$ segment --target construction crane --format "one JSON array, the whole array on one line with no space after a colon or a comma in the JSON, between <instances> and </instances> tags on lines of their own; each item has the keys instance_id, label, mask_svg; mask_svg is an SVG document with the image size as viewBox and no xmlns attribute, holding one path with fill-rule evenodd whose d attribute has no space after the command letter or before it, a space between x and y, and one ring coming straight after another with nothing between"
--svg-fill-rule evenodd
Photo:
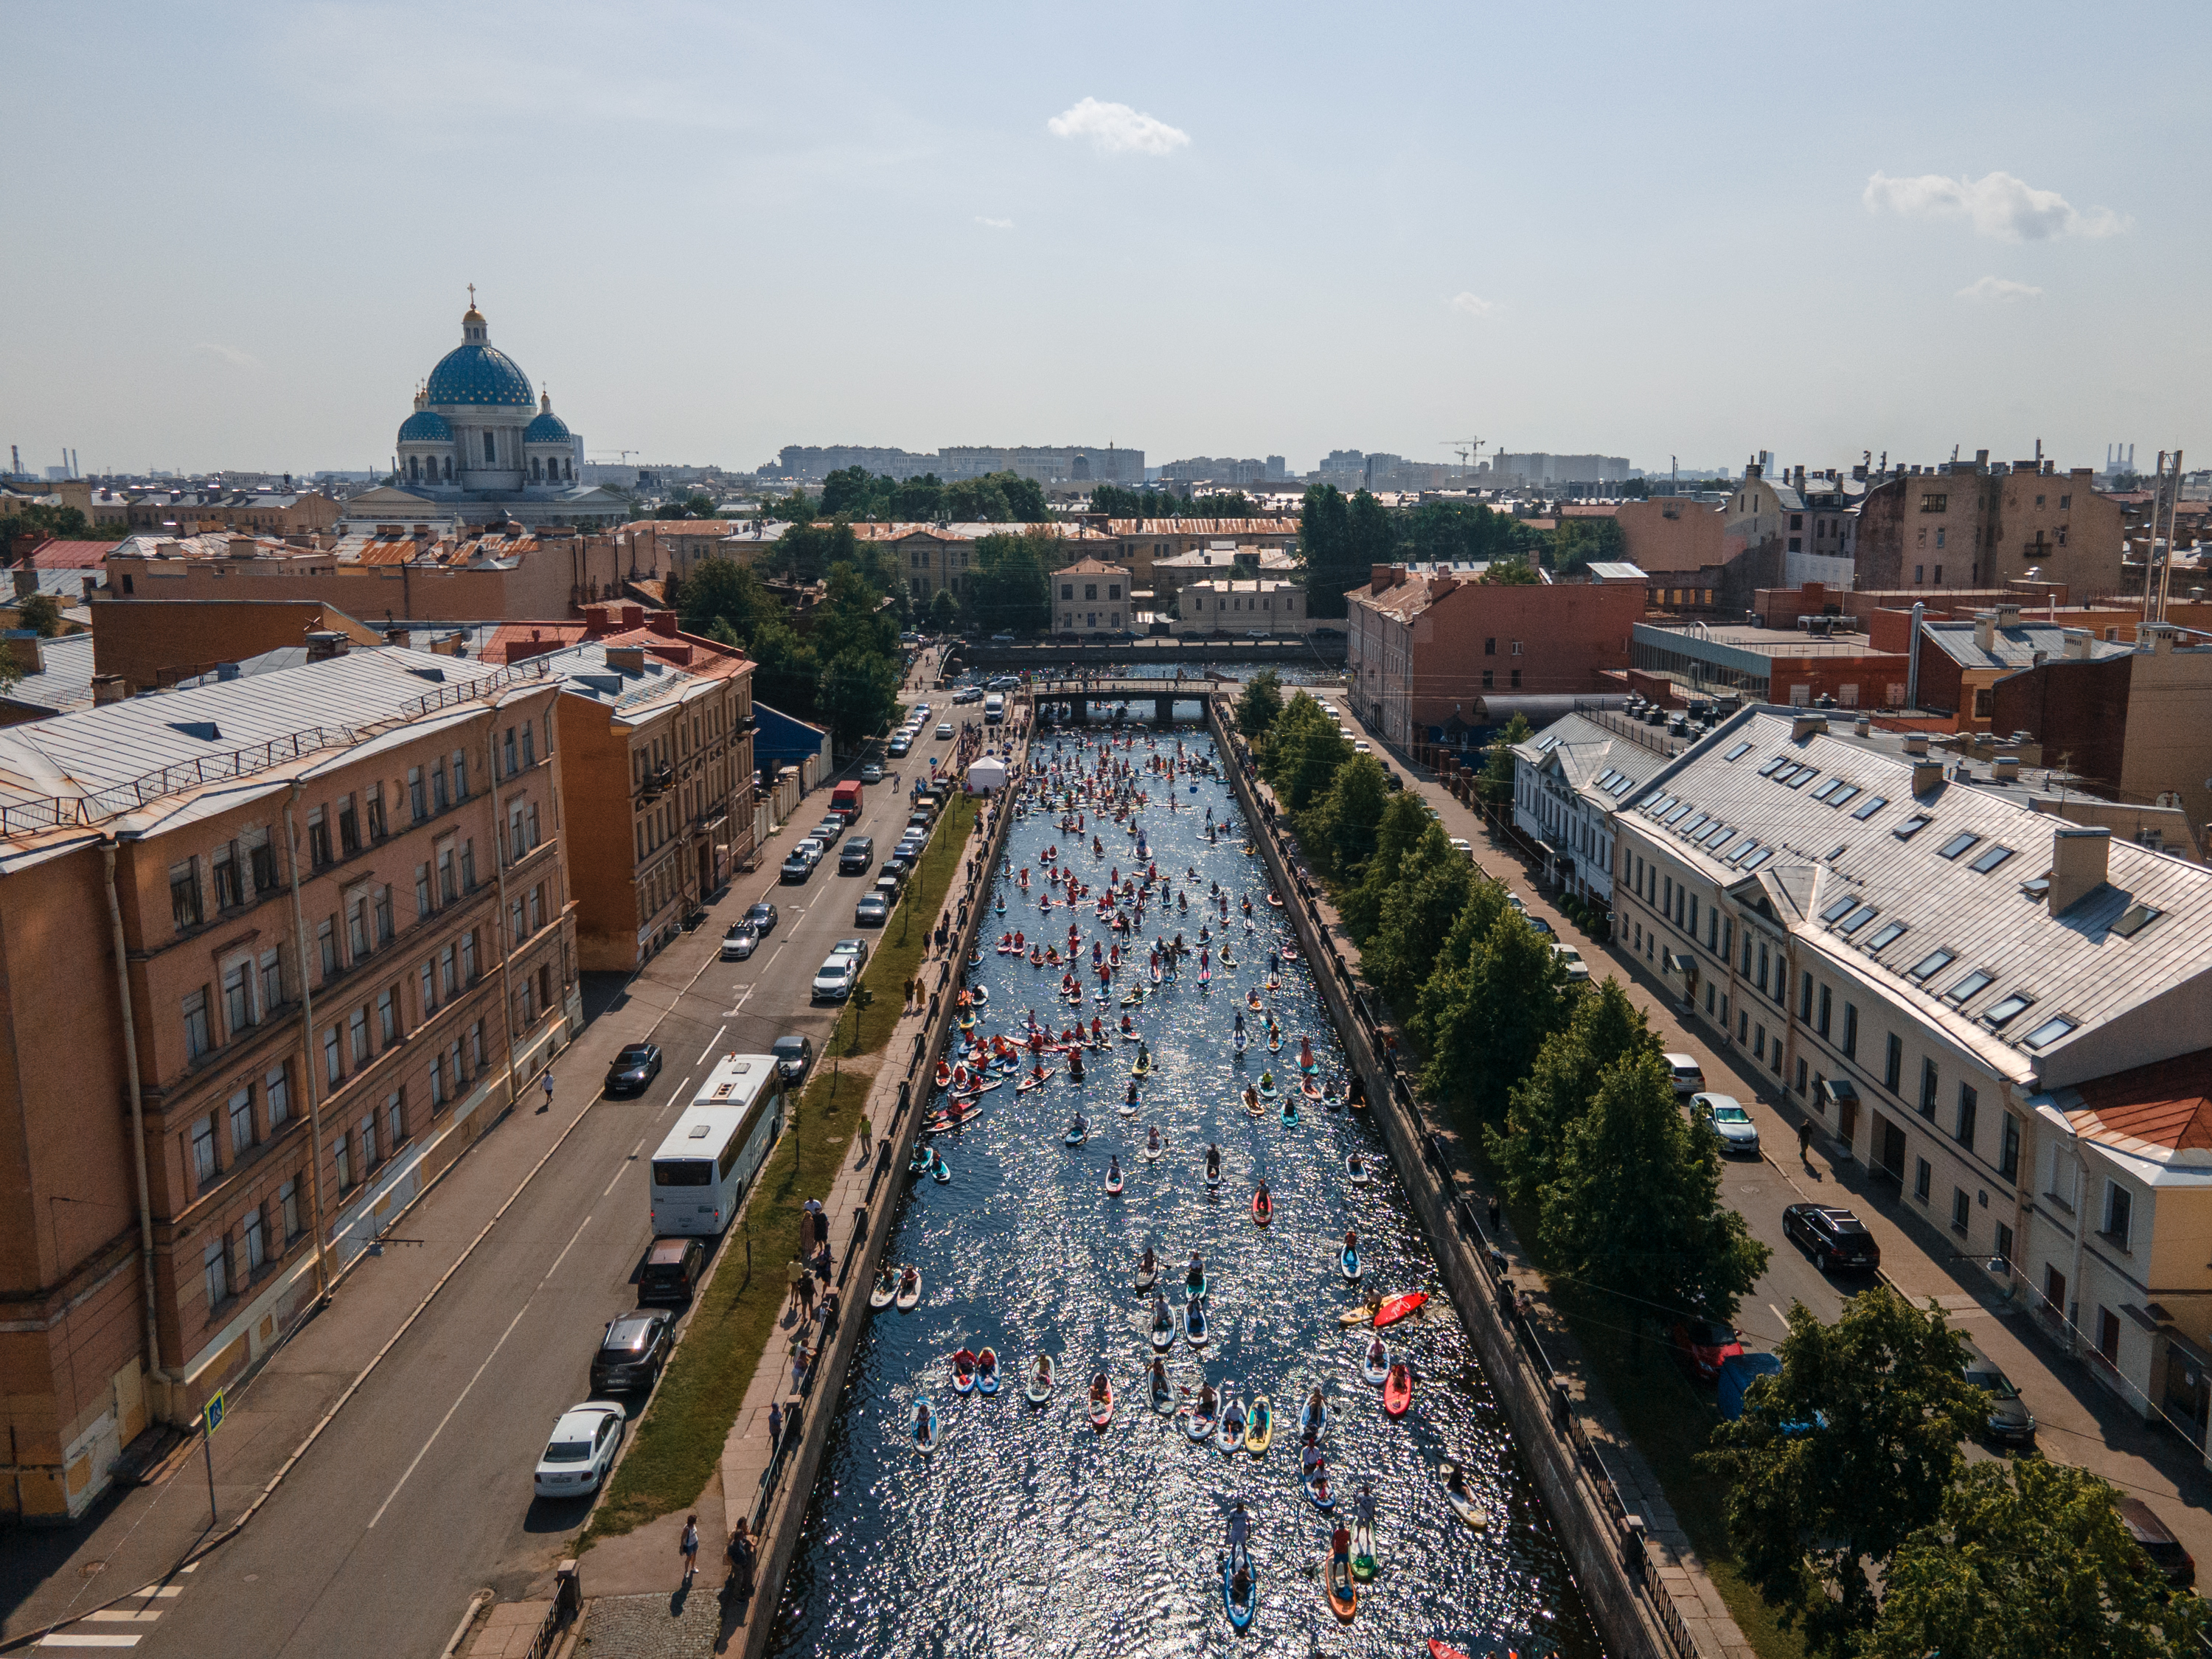
<instances>
[{"instance_id":1,"label":"construction crane","mask_svg":"<svg viewBox=\"0 0 2212 1659\"><path fill-rule=\"evenodd\" d=\"M1483 446L1484 441L1478 437L1471 437L1438 441L1454 451L1460 456L1462 475L1471 475L1473 460Z\"/></svg>"},{"instance_id":2,"label":"construction crane","mask_svg":"<svg viewBox=\"0 0 2212 1659\"><path fill-rule=\"evenodd\" d=\"M626 464L629 456L635 453L642 453L634 449L622 449L613 452L600 452L596 459L604 465L605 453L613 453L617 458L617 465Z\"/></svg>"}]
</instances>

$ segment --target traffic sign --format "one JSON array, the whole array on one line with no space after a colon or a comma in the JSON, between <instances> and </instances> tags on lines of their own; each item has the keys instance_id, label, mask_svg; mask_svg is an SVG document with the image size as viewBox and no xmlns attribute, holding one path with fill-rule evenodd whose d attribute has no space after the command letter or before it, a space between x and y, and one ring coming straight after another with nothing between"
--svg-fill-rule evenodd
<instances>
[{"instance_id":1,"label":"traffic sign","mask_svg":"<svg viewBox=\"0 0 2212 1659\"><path fill-rule=\"evenodd\" d=\"M210 1435L222 1425L225 1414L225 1392L218 1389L205 1403L203 1408L204 1432Z\"/></svg>"}]
</instances>

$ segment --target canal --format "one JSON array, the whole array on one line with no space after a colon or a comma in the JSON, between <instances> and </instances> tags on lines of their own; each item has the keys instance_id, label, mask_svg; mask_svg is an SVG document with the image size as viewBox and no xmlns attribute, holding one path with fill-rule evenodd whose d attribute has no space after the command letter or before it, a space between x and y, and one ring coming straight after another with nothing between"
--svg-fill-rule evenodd
<instances>
[{"instance_id":1,"label":"canal","mask_svg":"<svg viewBox=\"0 0 2212 1659\"><path fill-rule=\"evenodd\" d=\"M1293 1126L1241 1103L1265 1069L1295 1090L1300 1038L1311 1037L1320 1079L1342 1083L1342 1054L1283 915L1267 907L1264 866L1244 853L1234 795L1215 775L1164 779L1144 772L1156 757L1214 757L1205 731L1093 726L1035 743L1032 765L1092 774L1105 740L1152 798L1134 819L1170 890L1164 913L1157 890L1129 941L1182 934L1193 951L1176 978L1129 1010L1152 1062L1133 1116L1121 1112L1136 1046L1085 1053L1086 1082L1060 1073L1034 1093L999 1087L960 1127L933 1138L951 1180L915 1179L885 1259L919 1268L920 1305L877 1313L849 1378L780 1611L773 1652L836 1656L1414 1654L1432 1637L1467 1651L1595 1656L1601 1650L1560 1548L1365 1113L1305 1100ZM1132 831L1084 805L1080 837L1034 799L1007 842L1007 867L1030 878L998 878L973 984L988 992L978 1031L1020 1036L1030 1009L1056 1031L1077 1012L1054 997L1062 971L991 950L1002 932L1064 946L1072 921L1082 963L1111 935L1093 903L1112 871L1144 878ZM1203 1253L1212 1326L1202 1349L1178 1336L1165 1359L1179 1408L1206 1382L1246 1402L1267 1395L1278 1416L1273 1443L1260 1456L1198 1444L1148 1400L1152 1298L1133 1288L1137 1259L1150 1246L1178 1311L1188 1254ZM1394 1420L1360 1373L1370 1332L1340 1322L1367 1293L1428 1292L1425 1316L1382 1333L1416 1377L1410 1410ZM1323 1593L1332 1532L1367 1484L1376 1499L1376 1569L1349 1623L1340 1623ZM1224 1527L1239 1498L1249 1510L1258 1610L1249 1631L1232 1631L1221 1594ZM1321 1439L1339 1502L1324 1516L1301 1487L1297 1410L1316 1387L1330 1410ZM1006 1380L996 1395L956 1393L951 1355L995 1347ZM1048 848L1095 896L1040 911ZM1118 1023L1124 985L1148 979L1143 948L1131 955L1105 1006L1087 997L1080 1016ZM1119 1397L1103 1432L1087 1421L1086 1384L1103 1369ZM1442 1484L1446 1462L1464 1468L1480 1527L1457 1517ZM1033 1407L1020 1387L1040 1352L1058 1370L1050 1401ZM935 1450L916 1452L910 1424L925 1395L939 1414ZM1362 1279L1348 1283L1338 1259L1346 1229L1357 1231ZM1262 1179L1276 1201L1272 1225L1255 1226L1249 1203ZM1233 897L1229 925L1200 907L1216 881ZM1253 990L1283 1031L1283 1051L1269 1054ZM1199 982L1200 927L1214 928L1211 983ZM1222 1185L1209 1194L1203 1160L1209 1143L1222 1149ZM1079 1109L1091 1127L1085 1145L1065 1146L1062 1133ZM1346 1161L1356 1151L1374 1171L1370 1185L1352 1184ZM1243 1006L1254 1041L1239 1054L1232 1022ZM1269 951L1280 958L1279 988L1267 988ZM1125 1189L1105 1189L1116 1156ZM1163 1154L1142 1156L1154 1125Z\"/></svg>"}]
</instances>

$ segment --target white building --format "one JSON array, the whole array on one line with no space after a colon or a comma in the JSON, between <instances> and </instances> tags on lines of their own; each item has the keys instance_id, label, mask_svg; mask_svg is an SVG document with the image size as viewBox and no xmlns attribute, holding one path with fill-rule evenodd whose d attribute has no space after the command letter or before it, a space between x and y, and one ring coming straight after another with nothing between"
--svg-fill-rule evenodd
<instances>
[{"instance_id":1,"label":"white building","mask_svg":"<svg viewBox=\"0 0 2212 1659\"><path fill-rule=\"evenodd\" d=\"M1644 726L1623 716L1577 713L1557 720L1515 749L1514 823L1538 845L1547 859L1547 874L1578 895L1609 907L1613 891L1613 817L1624 803L1637 799L1639 787L1673 758L1687 741L1668 738L1662 728Z\"/></svg>"},{"instance_id":2,"label":"white building","mask_svg":"<svg viewBox=\"0 0 2212 1659\"><path fill-rule=\"evenodd\" d=\"M1911 1215L1964 1255L2002 1261L2020 1297L2133 1408L2147 1413L2184 1395L2202 1437L2212 1317L2212 870L2046 813L1996 779L1964 779L1915 738L1861 732L1815 714L1760 706L1746 710L1651 775L1615 817L1614 932L1780 1092L1808 1107Z\"/></svg>"},{"instance_id":3,"label":"white building","mask_svg":"<svg viewBox=\"0 0 2212 1659\"><path fill-rule=\"evenodd\" d=\"M1260 632L1273 635L1304 635L1313 627L1302 584L1295 580L1262 577L1243 581L1224 577L1184 580L1177 593L1178 618L1170 629L1176 635Z\"/></svg>"}]
</instances>

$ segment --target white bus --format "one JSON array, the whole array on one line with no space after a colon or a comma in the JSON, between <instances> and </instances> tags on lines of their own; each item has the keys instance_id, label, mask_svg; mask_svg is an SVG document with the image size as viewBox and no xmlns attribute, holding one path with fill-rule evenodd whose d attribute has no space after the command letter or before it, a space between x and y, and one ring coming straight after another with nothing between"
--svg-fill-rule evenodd
<instances>
[{"instance_id":1,"label":"white bus","mask_svg":"<svg viewBox=\"0 0 2212 1659\"><path fill-rule=\"evenodd\" d=\"M656 1235L719 1235L728 1226L782 1127L784 1108L780 1067L770 1054L732 1054L717 1063L653 1158L651 1187L652 1224Z\"/></svg>"},{"instance_id":2,"label":"white bus","mask_svg":"<svg viewBox=\"0 0 2212 1659\"><path fill-rule=\"evenodd\" d=\"M983 718L987 724L1000 724L1005 717L1006 699L1003 694L994 692L987 696L984 701Z\"/></svg>"}]
</instances>

